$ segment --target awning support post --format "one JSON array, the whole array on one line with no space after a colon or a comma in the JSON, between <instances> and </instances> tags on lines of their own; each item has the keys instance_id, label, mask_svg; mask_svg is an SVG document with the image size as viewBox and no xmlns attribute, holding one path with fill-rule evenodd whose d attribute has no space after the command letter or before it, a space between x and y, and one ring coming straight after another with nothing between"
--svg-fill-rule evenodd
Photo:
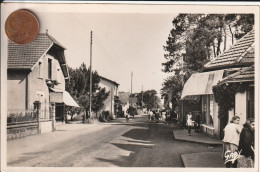
<instances>
[{"instance_id":1,"label":"awning support post","mask_svg":"<svg viewBox=\"0 0 260 172\"><path fill-rule=\"evenodd\" d=\"M52 126L52 132L56 131L56 127L55 125L56 121L55 118L56 114L55 116L56 110L56 108L55 103L51 103L51 112Z\"/></svg>"}]
</instances>

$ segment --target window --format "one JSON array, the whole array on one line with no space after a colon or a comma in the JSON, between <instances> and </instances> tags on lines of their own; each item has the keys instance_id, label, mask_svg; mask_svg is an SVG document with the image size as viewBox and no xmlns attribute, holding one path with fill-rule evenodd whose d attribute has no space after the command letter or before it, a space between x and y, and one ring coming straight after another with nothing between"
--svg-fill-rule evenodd
<instances>
[{"instance_id":1,"label":"window","mask_svg":"<svg viewBox=\"0 0 260 172\"><path fill-rule=\"evenodd\" d=\"M255 106L254 105L255 100L254 99L254 87L249 87L249 89L247 91L247 118L255 118L254 109Z\"/></svg>"},{"instance_id":2,"label":"window","mask_svg":"<svg viewBox=\"0 0 260 172\"><path fill-rule=\"evenodd\" d=\"M213 95L203 95L202 98L202 123L207 125L214 126L213 121Z\"/></svg>"},{"instance_id":3,"label":"window","mask_svg":"<svg viewBox=\"0 0 260 172\"><path fill-rule=\"evenodd\" d=\"M40 78L42 78L41 69L42 71L42 62L39 62L38 76Z\"/></svg>"},{"instance_id":4,"label":"window","mask_svg":"<svg viewBox=\"0 0 260 172\"><path fill-rule=\"evenodd\" d=\"M52 59L48 59L48 79L52 79Z\"/></svg>"}]
</instances>

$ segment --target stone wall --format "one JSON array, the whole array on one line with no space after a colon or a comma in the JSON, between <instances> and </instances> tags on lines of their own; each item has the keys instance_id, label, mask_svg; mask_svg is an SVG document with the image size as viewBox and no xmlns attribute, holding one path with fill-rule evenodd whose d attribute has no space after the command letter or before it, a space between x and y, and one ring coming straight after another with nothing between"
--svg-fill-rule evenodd
<instances>
[{"instance_id":1,"label":"stone wall","mask_svg":"<svg viewBox=\"0 0 260 172\"><path fill-rule=\"evenodd\" d=\"M37 134L38 132L38 123L32 123L28 124L24 124L9 126L7 128L7 138L8 140L13 139L14 139L27 136Z\"/></svg>"}]
</instances>

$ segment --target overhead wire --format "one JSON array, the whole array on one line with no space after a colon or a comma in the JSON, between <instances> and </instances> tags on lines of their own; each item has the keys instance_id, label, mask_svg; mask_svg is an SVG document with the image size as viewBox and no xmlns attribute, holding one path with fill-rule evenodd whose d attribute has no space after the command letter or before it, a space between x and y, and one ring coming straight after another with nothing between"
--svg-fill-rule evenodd
<instances>
[{"instance_id":1,"label":"overhead wire","mask_svg":"<svg viewBox=\"0 0 260 172\"><path fill-rule=\"evenodd\" d=\"M87 36L90 32L92 29L91 27L81 22L77 17L70 13L62 13L63 16L67 19L68 23L75 25L73 26L75 27L81 31L81 34L88 38ZM93 36L95 40L97 46L102 50L103 50L103 52L106 56L111 57L110 54L101 42L97 35L96 33L95 35L95 31L93 35Z\"/></svg>"},{"instance_id":2,"label":"overhead wire","mask_svg":"<svg viewBox=\"0 0 260 172\"><path fill-rule=\"evenodd\" d=\"M95 39L93 40L97 41L98 45L99 44L98 46L104 50L106 55L110 56L110 54L106 48L105 47L100 40L98 34L97 36L96 32L93 32L93 36ZM94 30L90 27L90 26L85 23L81 22L79 18L76 16L72 14L71 15L71 16L78 24L79 25L83 28L86 28L90 31Z\"/></svg>"}]
</instances>

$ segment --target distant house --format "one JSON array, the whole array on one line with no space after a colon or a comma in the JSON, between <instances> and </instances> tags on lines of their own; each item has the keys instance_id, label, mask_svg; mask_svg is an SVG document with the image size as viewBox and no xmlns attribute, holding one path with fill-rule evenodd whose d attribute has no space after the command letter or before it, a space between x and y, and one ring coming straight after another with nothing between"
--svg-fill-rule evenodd
<instances>
[{"instance_id":1,"label":"distant house","mask_svg":"<svg viewBox=\"0 0 260 172\"><path fill-rule=\"evenodd\" d=\"M40 33L36 39L32 43L24 45L16 44L10 41L8 43L7 89L7 101L8 109L19 109L22 111L29 109L39 108L40 119L41 123L41 133L48 132L52 130L51 117L51 111L55 112L56 120L64 120L65 106L74 106L78 107L77 103L73 99L68 92L65 91L65 80L69 79L69 75L64 52L65 48L57 41L53 37L46 33ZM50 106L52 102L53 107Z\"/></svg>"},{"instance_id":2,"label":"distant house","mask_svg":"<svg viewBox=\"0 0 260 172\"><path fill-rule=\"evenodd\" d=\"M102 111L109 111L110 118L114 119L115 118L114 109L114 97L118 95L118 88L119 84L116 82L106 78L102 76L98 76L100 77L100 83L99 83L101 87L103 87L107 90L105 91L109 91L109 95L107 99L103 102L104 104L104 108L103 106Z\"/></svg>"},{"instance_id":3,"label":"distant house","mask_svg":"<svg viewBox=\"0 0 260 172\"><path fill-rule=\"evenodd\" d=\"M197 110L202 114L202 118L203 124L202 123L203 130L209 134L219 136L221 139L223 136L223 129L226 125L231 117L235 115L235 114L239 115L241 119L241 123L245 122L246 118L254 116L254 68L255 50L254 52L255 44L255 37L254 30L253 30L247 34L239 40L236 43L223 53L218 56L205 65L203 72L193 74L188 80L185 84L183 89L181 98L184 102L188 103L190 101L197 102L196 112ZM213 86L220 84L227 83L227 84L233 82L249 82L253 83L248 87L248 90L244 93L238 93L235 98L236 102L233 109L229 112L227 112L227 116L225 120L219 120L218 115L219 107L214 98L212 90ZM191 107L187 107L186 110L190 108ZM184 114L188 113L186 111Z\"/></svg>"},{"instance_id":4,"label":"distant house","mask_svg":"<svg viewBox=\"0 0 260 172\"><path fill-rule=\"evenodd\" d=\"M122 105L122 109L124 112L124 116L126 112L129 107L130 104L129 101L130 92L119 92L118 94L120 102L121 100Z\"/></svg>"}]
</instances>

